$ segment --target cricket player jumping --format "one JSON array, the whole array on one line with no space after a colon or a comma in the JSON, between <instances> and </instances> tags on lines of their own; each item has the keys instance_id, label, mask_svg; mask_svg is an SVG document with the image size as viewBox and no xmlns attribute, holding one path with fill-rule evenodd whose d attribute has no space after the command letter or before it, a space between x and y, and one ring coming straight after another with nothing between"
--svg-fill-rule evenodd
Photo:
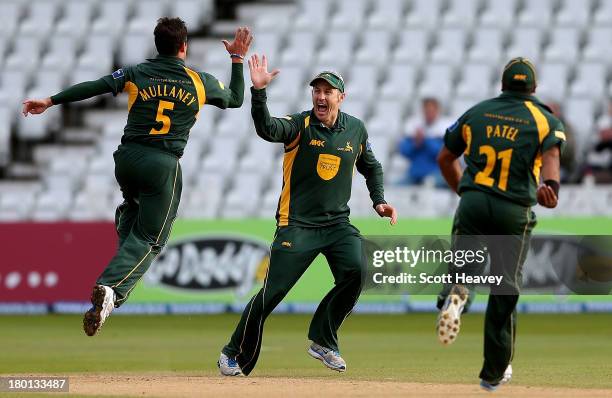
<instances>
[{"instance_id":1,"label":"cricket player jumping","mask_svg":"<svg viewBox=\"0 0 612 398\"><path fill-rule=\"evenodd\" d=\"M503 282L499 289L492 288L485 316L484 351L484 363L480 373L481 385L484 389L492 391L511 378L516 326L516 306L519 297L523 264L528 251L531 233L537 220L531 208L536 203L549 208L556 207L560 183L560 154L565 144L564 126L552 113L549 108L532 95L536 88L536 74L534 66L526 58L514 58L505 66L502 78L502 93L498 97L481 102L467 111L445 132L445 145L439 153L438 160L443 175L451 188L461 196L453 224L453 244L456 249L470 249L475 244L484 248L488 241L491 272L496 275L503 275ZM464 285L445 286L438 300L439 315L437 326L438 337L443 344L450 344L455 341L460 325L460 315L470 304L470 293ZM480 266L464 266L462 272L481 272ZM483 235L506 235L501 243ZM466 169L462 171L457 158L464 155ZM449 272L458 272L460 268L450 265Z\"/></svg>"},{"instance_id":2,"label":"cricket player jumping","mask_svg":"<svg viewBox=\"0 0 612 398\"><path fill-rule=\"evenodd\" d=\"M248 303L228 344L223 348L218 364L221 374L228 376L248 375L253 369L258 359L262 341L264 322L318 255L323 254L327 259L335 280L335 285L323 299L313 316L308 335L312 343L307 353L329 368L341 372L346 371L346 364L339 353L337 331L354 306L361 292L365 264L362 253L362 239L358 230L349 223L349 202L354 168L364 175L374 208L379 215L391 218L391 224L396 224L396 210L385 202L383 192L383 171L370 146L366 129L362 121L339 110L345 96L343 79L338 73L323 71L311 80L313 109L281 118L271 117L266 106L266 87L279 71L268 72L266 58L255 55L248 61L252 83L252 114L257 134L265 140L284 144L283 183L276 216L277 228L271 248L270 262L264 286Z\"/></svg>"},{"instance_id":3,"label":"cricket player jumping","mask_svg":"<svg viewBox=\"0 0 612 398\"><path fill-rule=\"evenodd\" d=\"M125 67L95 81L80 83L46 99L25 100L22 114L41 114L50 106L81 100L106 93L128 92L128 116L120 146L114 154L115 174L125 200L117 209L115 219L119 240L117 252L96 282L91 296L92 308L85 313L83 324L85 333L90 336L95 335L115 308L123 304L138 281L167 242L177 212L181 194L182 182L180 159L197 116L203 105L210 104L223 109L241 107L244 95L243 60L252 41L252 37L248 28L238 28L233 42L223 41L233 63L229 89L209 73L193 71L184 64L187 52L187 28L180 18L160 18L154 32L158 56L138 65Z\"/></svg>"}]
</instances>

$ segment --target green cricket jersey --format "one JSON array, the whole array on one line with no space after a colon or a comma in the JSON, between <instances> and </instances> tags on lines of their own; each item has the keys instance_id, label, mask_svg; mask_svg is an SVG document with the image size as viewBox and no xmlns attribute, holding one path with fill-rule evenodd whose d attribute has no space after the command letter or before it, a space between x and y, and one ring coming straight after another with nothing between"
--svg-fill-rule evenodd
<instances>
[{"instance_id":1,"label":"green cricket jersey","mask_svg":"<svg viewBox=\"0 0 612 398\"><path fill-rule=\"evenodd\" d=\"M366 183L374 206L384 203L383 178L383 170L376 158L368 141L368 134L362 121L345 113L340 112L334 127L328 128L321 124L312 111L306 111L281 118L271 117L266 106L266 89L257 90L251 87L252 97L252 115L257 133L264 140L284 143L285 152L283 163L283 184L276 216L278 226L293 225L307 227L318 227L347 222L350 211L348 204L351 195L352 181L355 166L366 179Z\"/></svg>"},{"instance_id":2,"label":"green cricket jersey","mask_svg":"<svg viewBox=\"0 0 612 398\"><path fill-rule=\"evenodd\" d=\"M182 59L172 56L159 56L134 66L124 67L102 78L110 87L114 95L125 90L128 94L128 117L121 143L134 142L157 147L181 157L187 141L190 129L194 124L199 112L204 104L210 104L222 108L233 108L242 106L244 94L243 64L239 63L232 63L231 87L227 88L213 76L204 72L197 72L187 67Z\"/></svg>"},{"instance_id":3,"label":"green cricket jersey","mask_svg":"<svg viewBox=\"0 0 612 398\"><path fill-rule=\"evenodd\" d=\"M468 190L480 190L498 195L522 205L529 206L536 204L536 192L539 182L542 153L558 144L563 151L565 140L564 126L551 112L549 108L533 96L506 91L497 97L481 102L470 109L457 120L446 132L444 139L446 147L457 156L463 154L466 166L459 185L459 193Z\"/></svg>"}]
</instances>

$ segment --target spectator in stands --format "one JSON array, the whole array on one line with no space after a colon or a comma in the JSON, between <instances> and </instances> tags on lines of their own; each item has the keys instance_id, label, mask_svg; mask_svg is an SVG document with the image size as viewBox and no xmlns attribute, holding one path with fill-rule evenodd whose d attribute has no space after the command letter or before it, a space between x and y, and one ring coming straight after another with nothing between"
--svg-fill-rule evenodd
<instances>
[{"instance_id":1,"label":"spectator in stands","mask_svg":"<svg viewBox=\"0 0 612 398\"><path fill-rule=\"evenodd\" d=\"M589 155L587 161L589 172L593 174L597 182L606 183L612 182L612 99L610 99L608 105L608 110L607 114L602 115L597 124L598 137L594 148Z\"/></svg>"},{"instance_id":2,"label":"spectator in stands","mask_svg":"<svg viewBox=\"0 0 612 398\"><path fill-rule=\"evenodd\" d=\"M408 122L406 134L400 141L399 146L399 152L410 161L410 165L403 180L399 183L410 185L421 184L427 180L431 180L435 186L442 187L446 186L439 170L436 159L439 152L443 145L443 136L446 129L450 124L450 121L440 117L440 105L437 99L430 97L422 99L422 116L415 117Z\"/></svg>"},{"instance_id":3,"label":"spectator in stands","mask_svg":"<svg viewBox=\"0 0 612 398\"><path fill-rule=\"evenodd\" d=\"M572 127L563 116L563 111L561 106L558 102L553 100L546 103L552 111L552 112L563 124L565 128L566 144L560 159L561 182L574 182L578 179L576 163L575 143L575 139Z\"/></svg>"}]
</instances>

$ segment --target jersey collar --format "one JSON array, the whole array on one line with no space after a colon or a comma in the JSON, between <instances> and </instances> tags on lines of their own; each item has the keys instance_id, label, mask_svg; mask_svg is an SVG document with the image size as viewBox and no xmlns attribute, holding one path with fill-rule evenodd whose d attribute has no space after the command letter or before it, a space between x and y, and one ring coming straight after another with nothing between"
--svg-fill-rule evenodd
<instances>
[{"instance_id":1,"label":"jersey collar","mask_svg":"<svg viewBox=\"0 0 612 398\"><path fill-rule=\"evenodd\" d=\"M519 92L507 90L501 93L499 97L502 98L511 98L528 101L531 101L543 107L547 110L552 113L552 112L548 106L539 100L536 96Z\"/></svg>"},{"instance_id":2,"label":"jersey collar","mask_svg":"<svg viewBox=\"0 0 612 398\"><path fill-rule=\"evenodd\" d=\"M339 132L345 130L346 126L346 114L340 111L339 112L337 119L334 125L330 130L335 132ZM310 110L310 124L323 127L322 121L318 120L313 110Z\"/></svg>"},{"instance_id":3,"label":"jersey collar","mask_svg":"<svg viewBox=\"0 0 612 398\"><path fill-rule=\"evenodd\" d=\"M182 59L176 56L170 56L158 54L156 58L150 59L148 59L148 61L155 62L164 62L177 63L182 66L185 66L185 61Z\"/></svg>"}]
</instances>

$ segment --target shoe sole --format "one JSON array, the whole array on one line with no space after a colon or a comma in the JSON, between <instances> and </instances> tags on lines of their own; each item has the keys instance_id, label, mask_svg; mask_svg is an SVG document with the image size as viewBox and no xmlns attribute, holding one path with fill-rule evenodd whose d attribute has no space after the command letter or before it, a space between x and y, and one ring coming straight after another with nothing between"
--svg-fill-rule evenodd
<instances>
[{"instance_id":1,"label":"shoe sole","mask_svg":"<svg viewBox=\"0 0 612 398\"><path fill-rule=\"evenodd\" d=\"M87 336L94 336L100 329L102 325L101 313L103 309L105 296L106 293L104 288L101 286L94 286L91 296L91 302L94 308L87 311L84 316L83 323L83 328Z\"/></svg>"},{"instance_id":2,"label":"shoe sole","mask_svg":"<svg viewBox=\"0 0 612 398\"><path fill-rule=\"evenodd\" d=\"M221 375L227 377L244 377L245 375L240 371L237 372L233 374L225 374L221 369L220 363L221 362L217 361L217 366Z\"/></svg>"},{"instance_id":3,"label":"shoe sole","mask_svg":"<svg viewBox=\"0 0 612 398\"><path fill-rule=\"evenodd\" d=\"M440 342L444 345L450 345L455 341L460 330L461 323L460 319L461 313L466 303L469 296L469 291L464 287L454 286L451 291L447 299L450 300L447 307L440 312L437 320L436 331Z\"/></svg>"},{"instance_id":4,"label":"shoe sole","mask_svg":"<svg viewBox=\"0 0 612 398\"><path fill-rule=\"evenodd\" d=\"M318 353L310 348L308 350L308 354L315 359L316 359L322 362L324 366L332 370L339 372L345 372L347 368L340 368L336 367L331 364L328 363L323 356Z\"/></svg>"},{"instance_id":5,"label":"shoe sole","mask_svg":"<svg viewBox=\"0 0 612 398\"><path fill-rule=\"evenodd\" d=\"M499 386L499 384L497 385L492 385L481 380L480 385L481 389L482 389L488 392L493 392L497 390Z\"/></svg>"}]
</instances>

